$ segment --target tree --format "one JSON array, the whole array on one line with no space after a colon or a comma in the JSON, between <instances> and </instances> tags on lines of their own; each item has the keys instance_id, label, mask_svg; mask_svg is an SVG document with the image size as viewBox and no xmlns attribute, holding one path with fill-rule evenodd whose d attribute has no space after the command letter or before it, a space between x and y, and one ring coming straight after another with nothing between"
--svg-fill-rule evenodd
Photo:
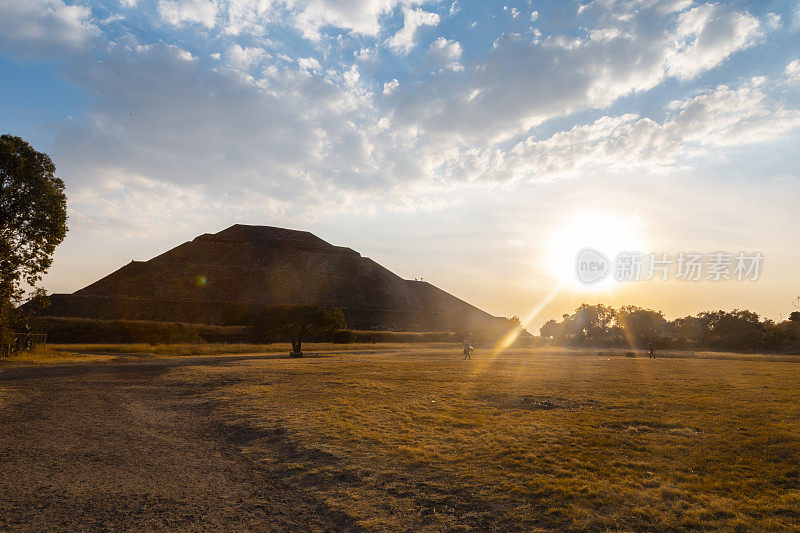
<instances>
[{"instance_id":1,"label":"tree","mask_svg":"<svg viewBox=\"0 0 800 533\"><path fill-rule=\"evenodd\" d=\"M794 353L800 353L800 320L790 320L775 323L768 321L765 325L764 343L766 348L774 350L788 351Z\"/></svg>"},{"instance_id":2,"label":"tree","mask_svg":"<svg viewBox=\"0 0 800 533\"><path fill-rule=\"evenodd\" d=\"M553 319L549 319L546 323L541 326L540 331L540 337L547 337L555 339L559 338L563 329L561 325Z\"/></svg>"},{"instance_id":3,"label":"tree","mask_svg":"<svg viewBox=\"0 0 800 533\"><path fill-rule=\"evenodd\" d=\"M789 314L789 320L795 322L800 322L800 311L794 311Z\"/></svg>"},{"instance_id":4,"label":"tree","mask_svg":"<svg viewBox=\"0 0 800 533\"><path fill-rule=\"evenodd\" d=\"M582 304L577 308L575 313L572 318L577 328L577 333L581 344L597 344L609 333L610 327L615 318L615 312L612 308L599 304L594 305Z\"/></svg>"},{"instance_id":5,"label":"tree","mask_svg":"<svg viewBox=\"0 0 800 533\"><path fill-rule=\"evenodd\" d=\"M25 285L33 289L50 266L55 247L63 241L67 231L66 197L62 180L55 176L55 166L48 155L35 150L21 138L5 134L0 137L0 335L3 345L7 345L15 318L16 307L25 293Z\"/></svg>"},{"instance_id":6,"label":"tree","mask_svg":"<svg viewBox=\"0 0 800 533\"><path fill-rule=\"evenodd\" d=\"M757 347L762 340L764 333L764 325L757 314L746 310L735 309L731 312L719 311L698 313L698 317L704 320L705 330L703 342L707 347L721 347L727 349L741 349Z\"/></svg>"},{"instance_id":7,"label":"tree","mask_svg":"<svg viewBox=\"0 0 800 533\"><path fill-rule=\"evenodd\" d=\"M332 332L346 327L344 316L340 309L329 310L313 305L298 305L296 306L273 306L265 308L255 319L253 325L257 333L262 340L270 341L278 339L291 341L292 346L292 356L302 357L302 342L310 337Z\"/></svg>"},{"instance_id":8,"label":"tree","mask_svg":"<svg viewBox=\"0 0 800 533\"><path fill-rule=\"evenodd\" d=\"M617 319L624 335L633 347L637 345L643 346L649 343L657 342L666 337L667 329L668 324L661 311L656 311L632 305L627 305L620 308L616 313Z\"/></svg>"}]
</instances>

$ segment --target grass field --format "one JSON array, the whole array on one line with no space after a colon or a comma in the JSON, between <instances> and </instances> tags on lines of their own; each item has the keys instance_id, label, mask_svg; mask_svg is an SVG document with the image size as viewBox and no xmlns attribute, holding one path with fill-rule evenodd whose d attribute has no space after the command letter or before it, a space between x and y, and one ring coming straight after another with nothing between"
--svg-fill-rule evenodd
<instances>
[{"instance_id":1,"label":"grass field","mask_svg":"<svg viewBox=\"0 0 800 533\"><path fill-rule=\"evenodd\" d=\"M42 346L23 352L18 352L0 360L0 364L30 363L45 364L52 364L74 362L106 362L114 359L113 355L87 350L82 351L60 348L53 346Z\"/></svg>"},{"instance_id":2,"label":"grass field","mask_svg":"<svg viewBox=\"0 0 800 533\"><path fill-rule=\"evenodd\" d=\"M201 344L74 344L49 345L54 351L90 354L144 355L157 356L194 356L248 354L289 354L292 348L290 343L253 344L236 344L205 343ZM396 350L400 349L415 352L424 352L452 350L453 343L431 342L413 343L358 343L348 344L326 343L303 343L302 351L309 356L327 352L345 352L356 353L376 351Z\"/></svg>"},{"instance_id":3,"label":"grass field","mask_svg":"<svg viewBox=\"0 0 800 533\"><path fill-rule=\"evenodd\" d=\"M275 358L208 361L175 367L155 379L190 385L200 402L208 402L236 433L235 443L252 459L279 473L282 481L307 492L367 528L379 530L697 530L798 530L800 519L800 371L797 356L672 352L654 360L620 351L545 349L513 349L498 355L478 349L472 361L462 360L457 347L448 344L413 345L307 345L303 351L319 355L303 359ZM64 345L26 356L35 363L98 358L243 354L287 354L288 345Z\"/></svg>"},{"instance_id":4,"label":"grass field","mask_svg":"<svg viewBox=\"0 0 800 533\"><path fill-rule=\"evenodd\" d=\"M211 388L205 393L242 433L243 446L256 460L282 464L288 480L315 492L331 507L356 518L363 526L382 530L409 529L640 530L724 528L732 530L797 529L800 516L800 366L791 362L700 359L546 355L538 351L512 351L495 358L479 351L472 361L462 361L453 349L446 356L401 351L396 354L249 361L227 366L198 366L174 370L163 379L194 380Z\"/></svg>"},{"instance_id":5,"label":"grass field","mask_svg":"<svg viewBox=\"0 0 800 533\"><path fill-rule=\"evenodd\" d=\"M234 343L172 344L52 344L29 351L15 354L3 359L0 363L56 363L88 361L110 361L124 356L143 357L199 356L266 355L287 356L291 350L291 343L253 344ZM401 349L408 352L434 354L452 351L452 343L434 342L404 343L361 343L347 344L325 343L303 343L303 352L308 357L329 353L356 353L382 352Z\"/></svg>"},{"instance_id":6,"label":"grass field","mask_svg":"<svg viewBox=\"0 0 800 533\"><path fill-rule=\"evenodd\" d=\"M59 363L69 361L92 360L100 361L109 360L119 356L135 356L142 357L255 355L262 354L288 355L291 350L290 343L253 344L239 343L177 343L171 344L124 343L120 344L51 344L33 351L16 354L4 360L8 362L22 362ZM452 354L455 349L453 343L445 342L377 342L373 343L303 343L303 350L307 357L330 354L362 354L372 352L397 352L433 355ZM658 358L693 358L723 360L740 360L786 362L800 362L800 355L775 353L763 354L730 352L665 350L658 352ZM636 351L620 348L576 348L541 346L525 349L525 354L532 355L633 357L645 355L643 350Z\"/></svg>"}]
</instances>

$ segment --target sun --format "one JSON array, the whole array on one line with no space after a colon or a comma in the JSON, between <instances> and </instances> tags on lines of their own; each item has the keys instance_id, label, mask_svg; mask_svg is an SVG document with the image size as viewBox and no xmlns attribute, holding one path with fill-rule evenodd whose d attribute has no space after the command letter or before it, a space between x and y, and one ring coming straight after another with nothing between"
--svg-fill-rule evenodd
<instances>
[{"instance_id":1,"label":"sun","mask_svg":"<svg viewBox=\"0 0 800 533\"><path fill-rule=\"evenodd\" d=\"M612 271L603 281L589 285L580 282L576 273L576 260L579 253L588 248L599 251L611 262L619 252L643 252L644 240L642 234L642 222L637 215L623 216L600 212L583 212L569 216L553 233L544 256L545 266L559 281L563 287L588 291L600 289L607 290L615 284Z\"/></svg>"}]
</instances>

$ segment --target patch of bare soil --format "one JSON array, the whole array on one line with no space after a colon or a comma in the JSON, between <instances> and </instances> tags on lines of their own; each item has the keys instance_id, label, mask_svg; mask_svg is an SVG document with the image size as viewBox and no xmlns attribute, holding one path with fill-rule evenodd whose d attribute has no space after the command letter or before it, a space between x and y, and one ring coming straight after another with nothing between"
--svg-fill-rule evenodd
<instances>
[{"instance_id":1,"label":"patch of bare soil","mask_svg":"<svg viewBox=\"0 0 800 533\"><path fill-rule=\"evenodd\" d=\"M214 406L190 383L153 379L179 363L168 359L98 365L87 364L6 367L0 371L0 388L12 392L14 400L0 406L0 530L226 530L359 530L352 518L328 507L309 490L287 483L282 464L250 460L240 447L263 436L246 428L229 426L215 414ZM268 435L278 450L285 446L280 435Z\"/></svg>"},{"instance_id":2,"label":"patch of bare soil","mask_svg":"<svg viewBox=\"0 0 800 533\"><path fill-rule=\"evenodd\" d=\"M534 411L542 410L563 409L571 410L596 406L598 402L583 400L572 400L560 397L529 395L525 394L521 395L505 395L495 394L493 395L486 395L482 398L488 403L499 409L516 409Z\"/></svg>"}]
</instances>

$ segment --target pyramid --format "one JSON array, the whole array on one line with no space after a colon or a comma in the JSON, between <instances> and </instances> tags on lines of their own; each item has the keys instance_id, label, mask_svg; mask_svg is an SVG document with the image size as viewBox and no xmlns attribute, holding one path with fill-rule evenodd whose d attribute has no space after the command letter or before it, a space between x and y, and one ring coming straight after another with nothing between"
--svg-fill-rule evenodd
<instances>
[{"instance_id":1,"label":"pyramid","mask_svg":"<svg viewBox=\"0 0 800 533\"><path fill-rule=\"evenodd\" d=\"M133 261L105 277L71 294L53 294L47 315L107 319L121 319L188 322L211 324L239 324L248 313L268 305L288 305L309 304L342 309L350 329L409 331L491 331L508 326L506 319L495 317L426 282L406 280L350 248L335 246L308 232L274 227L241 225L237 224L215 234L204 234L147 261Z\"/></svg>"}]
</instances>

